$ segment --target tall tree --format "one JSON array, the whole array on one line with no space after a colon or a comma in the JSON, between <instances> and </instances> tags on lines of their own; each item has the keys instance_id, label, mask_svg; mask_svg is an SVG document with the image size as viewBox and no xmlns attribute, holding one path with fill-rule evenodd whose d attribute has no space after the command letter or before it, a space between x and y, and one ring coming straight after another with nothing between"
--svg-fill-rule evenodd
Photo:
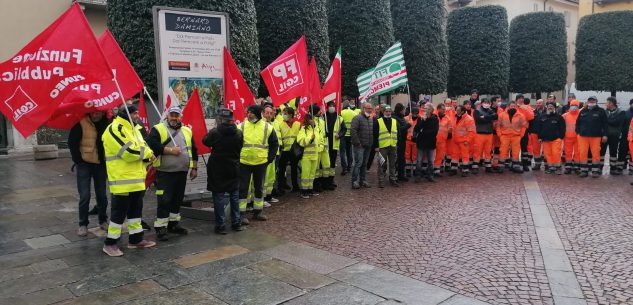
<instances>
[{"instance_id":1,"label":"tall tree","mask_svg":"<svg viewBox=\"0 0 633 305\"><path fill-rule=\"evenodd\" d=\"M595 14L583 17L580 22L576 42L576 75L577 89L582 90L609 91L614 95L616 91L633 91L633 33L633 11L620 11Z\"/></svg>"},{"instance_id":2,"label":"tall tree","mask_svg":"<svg viewBox=\"0 0 633 305\"><path fill-rule=\"evenodd\" d=\"M260 55L262 67L266 67L302 36L306 37L309 56L315 56L320 77L323 82L328 72L330 59L328 58L329 52L328 22L327 11L327 0L255 0L257 12L257 26L259 35ZM260 95L265 96L268 92L263 84L260 88Z\"/></svg>"},{"instance_id":3,"label":"tall tree","mask_svg":"<svg viewBox=\"0 0 633 305\"><path fill-rule=\"evenodd\" d=\"M359 94L356 79L362 72L374 67L387 50L394 42L392 19L389 0L330 0L328 10L330 44L334 53L339 45L342 49L342 94L357 98Z\"/></svg>"},{"instance_id":4,"label":"tall tree","mask_svg":"<svg viewBox=\"0 0 633 305\"><path fill-rule=\"evenodd\" d=\"M519 16L513 19L510 26L510 90L514 92L525 92L536 93L558 91L565 87L567 76L567 40L564 14L551 12L536 12Z\"/></svg>"},{"instance_id":5,"label":"tall tree","mask_svg":"<svg viewBox=\"0 0 633 305\"><path fill-rule=\"evenodd\" d=\"M393 19L395 38L403 43L403 50L407 71L410 89L413 97L423 94L437 94L445 91L448 77L448 46L446 36L446 10L444 0L391 0L391 8Z\"/></svg>"},{"instance_id":6,"label":"tall tree","mask_svg":"<svg viewBox=\"0 0 633 305\"><path fill-rule=\"evenodd\" d=\"M449 95L457 95L468 94L473 89L478 89L481 94L504 94L508 91L510 51L509 53L508 22L507 12L503 6L466 7L456 10L449 14L447 30L449 50L449 66L448 91Z\"/></svg>"},{"instance_id":7,"label":"tall tree","mask_svg":"<svg viewBox=\"0 0 633 305\"><path fill-rule=\"evenodd\" d=\"M107 23L114 36L118 41L121 47L152 95L157 96L157 85L155 49L154 44L152 6L166 6L223 12L229 13L230 48L236 62L252 90L258 88L260 80L259 76L260 68L254 0L108 0L107 13Z\"/></svg>"}]
</instances>

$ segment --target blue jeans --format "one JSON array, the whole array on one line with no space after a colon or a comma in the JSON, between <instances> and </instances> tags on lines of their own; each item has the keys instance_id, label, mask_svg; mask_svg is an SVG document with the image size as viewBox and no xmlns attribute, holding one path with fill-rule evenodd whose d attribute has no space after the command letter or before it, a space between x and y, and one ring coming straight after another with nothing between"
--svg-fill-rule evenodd
<instances>
[{"instance_id":1,"label":"blue jeans","mask_svg":"<svg viewBox=\"0 0 633 305\"><path fill-rule=\"evenodd\" d=\"M433 177L434 163L433 165L435 159L436 149L418 149L417 161L416 168L416 175L419 177ZM427 160L427 167L424 171L424 176L423 174L422 163L426 156Z\"/></svg>"},{"instance_id":2,"label":"blue jeans","mask_svg":"<svg viewBox=\"0 0 633 305\"><path fill-rule=\"evenodd\" d=\"M91 197L91 182L94 181L94 186L96 198L98 214L99 224L106 223L108 219L107 214L107 208L108 204L106 192L106 186L107 174L105 164L98 164L84 163L76 164L77 178L77 187L79 195L79 226L88 226L89 222L89 205Z\"/></svg>"},{"instance_id":3,"label":"blue jeans","mask_svg":"<svg viewBox=\"0 0 633 305\"><path fill-rule=\"evenodd\" d=\"M234 226L241 223L239 207L239 189L231 192L222 192L224 193L216 192L212 193L214 205L215 224L216 228L224 227L226 215L225 214L225 209L226 205L230 203L231 215L231 222Z\"/></svg>"},{"instance_id":4,"label":"blue jeans","mask_svg":"<svg viewBox=\"0 0 633 305\"><path fill-rule=\"evenodd\" d=\"M352 150L354 158L353 160L352 183L356 182L360 183L368 181L366 177L368 159L371 151L371 147L354 146Z\"/></svg>"},{"instance_id":5,"label":"blue jeans","mask_svg":"<svg viewBox=\"0 0 633 305\"><path fill-rule=\"evenodd\" d=\"M340 144L341 166L343 170L347 170L351 168L352 164L352 152L351 137L345 136L340 139Z\"/></svg>"}]
</instances>

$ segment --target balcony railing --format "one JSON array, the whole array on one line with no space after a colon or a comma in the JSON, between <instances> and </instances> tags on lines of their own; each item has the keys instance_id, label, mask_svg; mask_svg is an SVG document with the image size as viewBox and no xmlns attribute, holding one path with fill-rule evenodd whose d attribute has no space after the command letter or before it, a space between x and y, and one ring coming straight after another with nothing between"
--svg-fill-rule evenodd
<instances>
[{"instance_id":1,"label":"balcony railing","mask_svg":"<svg viewBox=\"0 0 633 305\"><path fill-rule=\"evenodd\" d=\"M106 6L107 4L107 0L77 0L75 1L81 4L93 5L102 6Z\"/></svg>"}]
</instances>

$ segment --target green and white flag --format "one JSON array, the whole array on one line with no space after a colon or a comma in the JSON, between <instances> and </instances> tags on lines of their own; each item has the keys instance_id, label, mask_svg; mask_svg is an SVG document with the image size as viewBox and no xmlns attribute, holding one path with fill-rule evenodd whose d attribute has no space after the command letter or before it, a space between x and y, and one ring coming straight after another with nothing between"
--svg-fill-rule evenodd
<instances>
[{"instance_id":1,"label":"green and white flag","mask_svg":"<svg viewBox=\"0 0 633 305\"><path fill-rule=\"evenodd\" d=\"M373 96L383 94L391 91L399 87L406 85L408 81L407 74L401 43L397 42L388 49L375 68L368 70L360 74L357 79L357 83L359 90L359 101L362 102L366 99Z\"/></svg>"}]
</instances>

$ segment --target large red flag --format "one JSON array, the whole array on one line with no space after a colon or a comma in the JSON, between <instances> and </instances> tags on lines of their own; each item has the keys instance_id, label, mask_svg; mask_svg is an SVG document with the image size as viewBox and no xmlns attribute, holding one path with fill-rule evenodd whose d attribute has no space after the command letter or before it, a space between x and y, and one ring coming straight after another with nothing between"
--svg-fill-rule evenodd
<instances>
[{"instance_id":1,"label":"large red flag","mask_svg":"<svg viewBox=\"0 0 633 305\"><path fill-rule=\"evenodd\" d=\"M99 44L109 64L113 71L122 92L125 100L128 100L143 90L144 84L121 49L117 42L109 30L106 30L98 39Z\"/></svg>"},{"instance_id":2,"label":"large red flag","mask_svg":"<svg viewBox=\"0 0 633 305\"><path fill-rule=\"evenodd\" d=\"M0 110L23 136L28 136L51 117L59 105L72 90L79 85L95 83L113 79L113 74L79 5L75 3L59 18L10 59L0 64Z\"/></svg>"},{"instance_id":3,"label":"large red flag","mask_svg":"<svg viewBox=\"0 0 633 305\"><path fill-rule=\"evenodd\" d=\"M302 123L305 114L308 113L311 104L315 104L324 107L320 104L322 103L320 83L316 62L313 56L309 64L308 73L308 88L307 95L299 99L296 118Z\"/></svg>"},{"instance_id":4,"label":"large red flag","mask_svg":"<svg viewBox=\"0 0 633 305\"><path fill-rule=\"evenodd\" d=\"M341 48L339 48L333 60L326 79L324 84L322 90L323 99L324 103L334 100L336 108L337 113L340 113L342 100L341 93L341 87L342 89L341 80L342 65L341 54Z\"/></svg>"},{"instance_id":5,"label":"large red flag","mask_svg":"<svg viewBox=\"0 0 633 305\"><path fill-rule=\"evenodd\" d=\"M146 109L146 105L144 100L144 96L142 93L140 96L138 109L140 122L141 121L143 124L143 126L148 134L149 134L150 130L149 125L149 121L148 114Z\"/></svg>"},{"instance_id":6,"label":"large red flag","mask_svg":"<svg viewBox=\"0 0 633 305\"><path fill-rule=\"evenodd\" d=\"M224 51L224 106L229 109L233 110L234 113L235 123L238 124L242 122L246 116L246 107L255 104L255 97L251 92L240 71L227 49L225 46Z\"/></svg>"},{"instance_id":7,"label":"large red flag","mask_svg":"<svg viewBox=\"0 0 633 305\"><path fill-rule=\"evenodd\" d=\"M200 155L207 154L211 152L210 148L204 145L202 142L203 137L207 134L208 130L207 129L203 111L201 102L198 91L199 90L195 89L194 90L182 113L182 124L188 126L192 129L193 137L197 150L197 154Z\"/></svg>"},{"instance_id":8,"label":"large red flag","mask_svg":"<svg viewBox=\"0 0 633 305\"><path fill-rule=\"evenodd\" d=\"M305 36L302 37L260 73L268 89L271 98L274 105L278 106L290 100L299 96L305 96L308 89L308 60Z\"/></svg>"}]
</instances>

